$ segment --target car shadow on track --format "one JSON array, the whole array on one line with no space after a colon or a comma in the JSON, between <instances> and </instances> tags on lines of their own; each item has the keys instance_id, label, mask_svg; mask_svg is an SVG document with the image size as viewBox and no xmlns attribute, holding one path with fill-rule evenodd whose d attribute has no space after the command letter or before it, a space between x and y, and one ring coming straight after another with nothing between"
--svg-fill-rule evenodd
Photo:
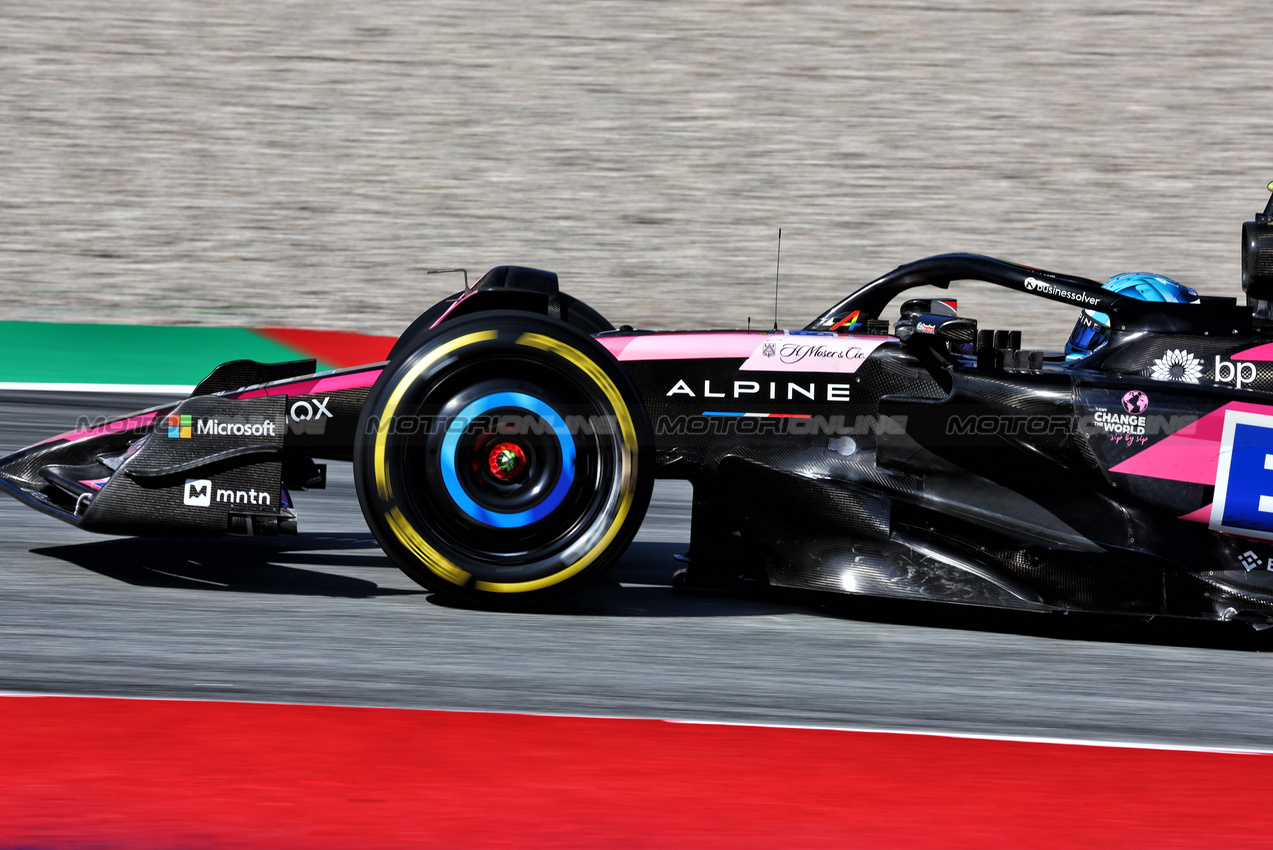
<instances>
[{"instance_id":1,"label":"car shadow on track","mask_svg":"<svg viewBox=\"0 0 1273 850\"><path fill-rule=\"evenodd\" d=\"M672 574L683 565L672 558L686 550L685 543L636 543L598 583L537 612L550 615L677 617L748 616L796 613L862 622L1008 634L1066 640L1246 651L1273 651L1273 630L1257 632L1247 624L1102 614L1017 611L940 603L823 593L769 587L716 589L672 589Z\"/></svg>"},{"instance_id":2,"label":"car shadow on track","mask_svg":"<svg viewBox=\"0 0 1273 850\"><path fill-rule=\"evenodd\" d=\"M133 586L209 591L359 598L418 595L441 607L457 607L413 583L383 554L370 533L325 534L305 532L294 537L213 540L120 538L30 550L36 553ZM696 618L763 615L799 611L802 606L749 595L673 591L672 575L679 565L672 557L686 549L683 544L637 542L596 584L534 613L562 616L660 617ZM350 574L369 570L389 571L385 583Z\"/></svg>"},{"instance_id":3,"label":"car shadow on track","mask_svg":"<svg viewBox=\"0 0 1273 850\"><path fill-rule=\"evenodd\" d=\"M209 591L359 598L418 595L441 607L456 607L413 583L385 556L370 533L325 534L304 533L291 537L240 539L163 539L119 538L35 549L30 551L133 586ZM782 601L727 593L681 593L672 589L672 575L679 565L672 557L685 550L684 544L638 542L594 585L535 613L564 616L661 617L724 617L788 613L802 609ZM384 582L360 576L370 570L387 571Z\"/></svg>"},{"instance_id":4,"label":"car shadow on track","mask_svg":"<svg viewBox=\"0 0 1273 850\"><path fill-rule=\"evenodd\" d=\"M384 568L397 571L369 533L357 534L302 534L295 537L242 540L224 539L207 540L123 538L30 550L35 554L53 558L124 583L139 586L197 590L358 598L426 594L423 588L386 587L367 579L340 573L344 569Z\"/></svg>"},{"instance_id":5,"label":"car shadow on track","mask_svg":"<svg viewBox=\"0 0 1273 850\"><path fill-rule=\"evenodd\" d=\"M706 618L759 616L794 613L805 610L805 606L765 594L722 591L685 591L673 588L673 573L684 565L673 557L686 551L686 543L634 542L608 572L586 588L554 602L521 613L554 617L672 618ZM428 601L443 608L465 608L433 594Z\"/></svg>"},{"instance_id":6,"label":"car shadow on track","mask_svg":"<svg viewBox=\"0 0 1273 850\"><path fill-rule=\"evenodd\" d=\"M672 576L679 565L672 557L686 550L685 544L636 542L606 575L586 589L533 612L540 615L634 618L702 618L802 614L862 622L1021 635L1067 640L1247 651L1273 651L1273 630L1260 633L1243 624L1108 615L1017 612L945 604L764 589L752 591L672 588ZM30 550L132 586L248 593L363 598L418 595L441 607L455 607L408 580L381 551L372 534L364 533L303 533L294 537L214 540L119 538ZM389 571L384 583L349 573Z\"/></svg>"},{"instance_id":7,"label":"car shadow on track","mask_svg":"<svg viewBox=\"0 0 1273 850\"><path fill-rule=\"evenodd\" d=\"M783 596L805 604L809 613L863 622L1029 636L1061 640L1258 652L1273 652L1273 630L1258 632L1247 624L1191 620L1172 617L1154 617L1074 612L1026 612L928 602L865 597L836 596L793 591Z\"/></svg>"}]
</instances>

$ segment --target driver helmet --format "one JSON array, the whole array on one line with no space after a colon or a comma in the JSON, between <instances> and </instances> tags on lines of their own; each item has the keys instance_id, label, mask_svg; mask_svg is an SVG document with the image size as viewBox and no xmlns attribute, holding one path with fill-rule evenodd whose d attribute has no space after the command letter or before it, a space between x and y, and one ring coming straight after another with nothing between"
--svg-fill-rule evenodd
<instances>
[{"instance_id":1,"label":"driver helmet","mask_svg":"<svg viewBox=\"0 0 1273 850\"><path fill-rule=\"evenodd\" d=\"M1101 288L1144 301L1168 303L1198 303L1199 297L1195 290L1163 276L1150 273L1124 273L1110 278ZM1110 337L1110 321L1107 314L1084 309L1065 347L1066 362L1077 360L1088 356L1106 344Z\"/></svg>"}]
</instances>

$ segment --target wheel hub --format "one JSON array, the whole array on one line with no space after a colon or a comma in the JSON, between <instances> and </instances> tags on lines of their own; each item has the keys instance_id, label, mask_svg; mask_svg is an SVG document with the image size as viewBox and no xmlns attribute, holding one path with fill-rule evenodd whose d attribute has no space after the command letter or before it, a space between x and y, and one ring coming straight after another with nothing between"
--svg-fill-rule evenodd
<instances>
[{"instance_id":1,"label":"wheel hub","mask_svg":"<svg viewBox=\"0 0 1273 850\"><path fill-rule=\"evenodd\" d=\"M524 450L515 443L501 442L491 448L488 457L488 466L491 473L497 478L504 481L511 481L520 475L526 467L526 456Z\"/></svg>"}]
</instances>

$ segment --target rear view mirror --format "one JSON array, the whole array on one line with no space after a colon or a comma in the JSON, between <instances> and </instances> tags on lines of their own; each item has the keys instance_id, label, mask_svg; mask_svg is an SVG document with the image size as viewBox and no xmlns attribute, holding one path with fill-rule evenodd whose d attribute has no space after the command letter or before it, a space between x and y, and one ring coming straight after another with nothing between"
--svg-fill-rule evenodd
<instances>
[{"instance_id":1,"label":"rear view mirror","mask_svg":"<svg viewBox=\"0 0 1273 850\"><path fill-rule=\"evenodd\" d=\"M976 341L977 324L975 319L933 314L921 314L903 319L897 323L897 335L902 341L916 344L936 342L945 342L957 344L972 344Z\"/></svg>"}]
</instances>

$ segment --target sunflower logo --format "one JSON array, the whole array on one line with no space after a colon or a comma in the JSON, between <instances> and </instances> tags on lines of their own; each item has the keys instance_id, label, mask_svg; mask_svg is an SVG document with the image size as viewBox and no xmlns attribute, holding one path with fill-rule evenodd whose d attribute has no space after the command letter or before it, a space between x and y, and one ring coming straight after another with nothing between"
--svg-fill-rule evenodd
<instances>
[{"instance_id":1,"label":"sunflower logo","mask_svg":"<svg viewBox=\"0 0 1273 850\"><path fill-rule=\"evenodd\" d=\"M1198 383L1202 374L1202 362L1191 353L1183 349L1167 350L1163 356L1152 363L1151 376L1154 380L1177 381L1188 383Z\"/></svg>"}]
</instances>

